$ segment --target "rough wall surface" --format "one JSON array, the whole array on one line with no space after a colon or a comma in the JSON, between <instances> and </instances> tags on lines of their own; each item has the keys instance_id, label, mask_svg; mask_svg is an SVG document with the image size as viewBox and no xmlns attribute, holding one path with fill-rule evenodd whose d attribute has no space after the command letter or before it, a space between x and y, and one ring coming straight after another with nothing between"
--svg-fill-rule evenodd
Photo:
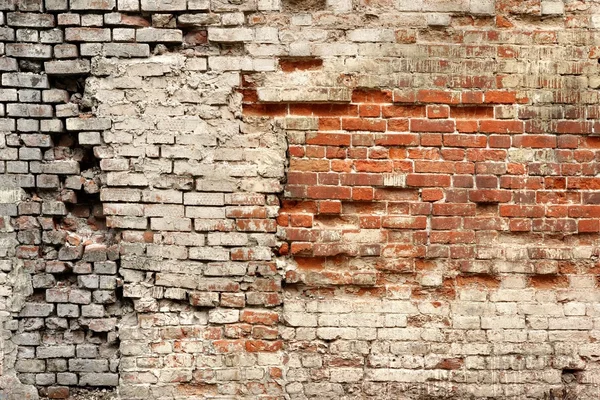
<instances>
[{"instance_id":1,"label":"rough wall surface","mask_svg":"<svg viewBox=\"0 0 600 400\"><path fill-rule=\"evenodd\" d=\"M78 389L103 388L123 399L600 399L600 176L600 3L595 1L481 0L0 0L0 392L2 399L79 398Z\"/></svg>"}]
</instances>

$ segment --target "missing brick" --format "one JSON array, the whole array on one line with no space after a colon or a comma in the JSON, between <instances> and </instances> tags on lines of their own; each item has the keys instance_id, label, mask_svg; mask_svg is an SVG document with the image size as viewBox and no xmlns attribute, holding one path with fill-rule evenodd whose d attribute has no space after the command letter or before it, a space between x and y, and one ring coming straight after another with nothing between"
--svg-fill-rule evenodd
<instances>
[{"instance_id":1,"label":"missing brick","mask_svg":"<svg viewBox=\"0 0 600 400\"><path fill-rule=\"evenodd\" d=\"M282 6L283 10L287 12L309 12L321 10L325 10L326 6L326 0L282 0Z\"/></svg>"},{"instance_id":2,"label":"missing brick","mask_svg":"<svg viewBox=\"0 0 600 400\"><path fill-rule=\"evenodd\" d=\"M292 58L279 58L279 66L283 72L289 72L311 70L315 70L321 68L323 65L323 61L321 58L307 57L296 57Z\"/></svg>"}]
</instances>

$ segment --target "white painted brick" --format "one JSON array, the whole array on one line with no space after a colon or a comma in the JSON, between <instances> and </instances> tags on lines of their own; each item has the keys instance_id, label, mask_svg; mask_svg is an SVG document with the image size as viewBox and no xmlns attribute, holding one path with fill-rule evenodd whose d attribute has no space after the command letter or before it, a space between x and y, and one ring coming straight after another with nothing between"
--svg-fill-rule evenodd
<instances>
[{"instance_id":1,"label":"white painted brick","mask_svg":"<svg viewBox=\"0 0 600 400\"><path fill-rule=\"evenodd\" d=\"M541 2L541 14L544 15L563 15L565 10L564 9L564 2L562 1L551 1L545 0Z\"/></svg>"},{"instance_id":2,"label":"white painted brick","mask_svg":"<svg viewBox=\"0 0 600 400\"><path fill-rule=\"evenodd\" d=\"M470 5L469 9L470 13L478 15L495 15L495 0L470 0Z\"/></svg>"},{"instance_id":3,"label":"white painted brick","mask_svg":"<svg viewBox=\"0 0 600 400\"><path fill-rule=\"evenodd\" d=\"M252 41L254 38L254 30L247 28L218 28L208 27L208 40L214 42L243 42Z\"/></svg>"}]
</instances>

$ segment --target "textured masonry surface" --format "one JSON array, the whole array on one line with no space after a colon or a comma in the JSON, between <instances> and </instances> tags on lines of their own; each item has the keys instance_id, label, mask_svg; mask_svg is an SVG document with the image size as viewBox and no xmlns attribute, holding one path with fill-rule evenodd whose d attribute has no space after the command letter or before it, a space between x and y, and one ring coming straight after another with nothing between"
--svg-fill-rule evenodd
<instances>
[{"instance_id":1,"label":"textured masonry surface","mask_svg":"<svg viewBox=\"0 0 600 400\"><path fill-rule=\"evenodd\" d=\"M599 399L600 387L600 2L569 0L0 0L0 397L8 400L82 398L78 389L104 389L123 399Z\"/></svg>"}]
</instances>

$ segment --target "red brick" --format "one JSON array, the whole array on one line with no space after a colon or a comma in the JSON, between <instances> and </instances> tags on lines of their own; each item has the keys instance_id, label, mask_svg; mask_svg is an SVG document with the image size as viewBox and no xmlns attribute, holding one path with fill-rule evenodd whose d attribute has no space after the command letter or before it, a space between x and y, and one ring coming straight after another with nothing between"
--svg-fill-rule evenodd
<instances>
[{"instance_id":1,"label":"red brick","mask_svg":"<svg viewBox=\"0 0 600 400\"><path fill-rule=\"evenodd\" d=\"M470 147L481 148L486 147L487 143L487 137L483 135L454 134L447 134L443 136L443 145L451 147Z\"/></svg>"},{"instance_id":2,"label":"red brick","mask_svg":"<svg viewBox=\"0 0 600 400\"><path fill-rule=\"evenodd\" d=\"M363 188L356 187L352 188L352 200L359 201L368 201L372 200L374 196L374 192L373 188Z\"/></svg>"},{"instance_id":3,"label":"red brick","mask_svg":"<svg viewBox=\"0 0 600 400\"><path fill-rule=\"evenodd\" d=\"M344 146L350 146L351 140L351 136L348 134L338 134L320 133L316 133L307 133L306 138L306 144L317 145Z\"/></svg>"},{"instance_id":4,"label":"red brick","mask_svg":"<svg viewBox=\"0 0 600 400\"><path fill-rule=\"evenodd\" d=\"M476 203L505 203L511 201L512 195L510 191L502 190L481 189L479 190L473 190L469 191L469 200Z\"/></svg>"},{"instance_id":5,"label":"red brick","mask_svg":"<svg viewBox=\"0 0 600 400\"><path fill-rule=\"evenodd\" d=\"M259 101L258 96L257 90L255 89L241 89L240 88L239 93L241 93L243 97L242 102L245 103L255 103Z\"/></svg>"},{"instance_id":6,"label":"red brick","mask_svg":"<svg viewBox=\"0 0 600 400\"><path fill-rule=\"evenodd\" d=\"M401 134L388 133L384 134L375 134L375 144L381 146L419 146L419 135L415 134Z\"/></svg>"},{"instance_id":7,"label":"red brick","mask_svg":"<svg viewBox=\"0 0 600 400\"><path fill-rule=\"evenodd\" d=\"M285 104L243 104L243 114L249 116L267 116L272 117L279 116L283 116L287 115L288 110L288 106Z\"/></svg>"},{"instance_id":8,"label":"red brick","mask_svg":"<svg viewBox=\"0 0 600 400\"><path fill-rule=\"evenodd\" d=\"M517 103L517 93L513 91L486 91L484 97L484 103L503 104L512 104Z\"/></svg>"},{"instance_id":9,"label":"red brick","mask_svg":"<svg viewBox=\"0 0 600 400\"><path fill-rule=\"evenodd\" d=\"M474 185L473 181L473 177L469 175L454 175L452 178L453 186L457 188L472 188Z\"/></svg>"},{"instance_id":10,"label":"red brick","mask_svg":"<svg viewBox=\"0 0 600 400\"><path fill-rule=\"evenodd\" d=\"M281 350L283 346L283 342L280 340L275 341L253 340L247 340L245 343L245 347L246 351L251 352L275 352Z\"/></svg>"},{"instance_id":11,"label":"red brick","mask_svg":"<svg viewBox=\"0 0 600 400\"><path fill-rule=\"evenodd\" d=\"M376 148L369 149L368 153L368 157L371 159L385 159L389 158L389 149L385 148L378 147Z\"/></svg>"},{"instance_id":12,"label":"red brick","mask_svg":"<svg viewBox=\"0 0 600 400\"><path fill-rule=\"evenodd\" d=\"M558 146L559 148L568 149L575 149L577 148L579 143L579 139L577 136L571 135L562 135L558 137Z\"/></svg>"},{"instance_id":13,"label":"red brick","mask_svg":"<svg viewBox=\"0 0 600 400\"><path fill-rule=\"evenodd\" d=\"M493 148L510 148L512 140L510 136L504 136L490 135L489 138L489 146Z\"/></svg>"},{"instance_id":14,"label":"red brick","mask_svg":"<svg viewBox=\"0 0 600 400\"><path fill-rule=\"evenodd\" d=\"M323 60L319 58L307 57L300 58L279 58L279 65L282 71L285 72L301 71L310 70L315 70L321 68L323 64Z\"/></svg>"},{"instance_id":15,"label":"red brick","mask_svg":"<svg viewBox=\"0 0 600 400\"><path fill-rule=\"evenodd\" d=\"M551 218L566 218L568 215L569 207L565 205L549 205L546 207L546 211L545 216Z\"/></svg>"},{"instance_id":16,"label":"red brick","mask_svg":"<svg viewBox=\"0 0 600 400\"><path fill-rule=\"evenodd\" d=\"M577 232L577 222L572 219L567 219L563 218L559 219L543 218L545 219L534 219L532 226L534 232L553 232L572 233Z\"/></svg>"},{"instance_id":17,"label":"red brick","mask_svg":"<svg viewBox=\"0 0 600 400\"><path fill-rule=\"evenodd\" d=\"M360 104L359 107L359 116L364 117L380 117L381 115L381 106L377 104Z\"/></svg>"},{"instance_id":18,"label":"red brick","mask_svg":"<svg viewBox=\"0 0 600 400\"><path fill-rule=\"evenodd\" d=\"M480 92L473 91L469 92L463 92L461 95L461 102L464 104L482 104L483 102L484 96L483 92Z\"/></svg>"},{"instance_id":19,"label":"red brick","mask_svg":"<svg viewBox=\"0 0 600 400\"><path fill-rule=\"evenodd\" d=\"M299 159L290 159L290 170L293 171L321 172L330 171L330 161L326 160Z\"/></svg>"},{"instance_id":20,"label":"red brick","mask_svg":"<svg viewBox=\"0 0 600 400\"><path fill-rule=\"evenodd\" d=\"M553 44L557 43L557 33L553 31L535 31L533 35L533 37L534 43L539 44Z\"/></svg>"},{"instance_id":21,"label":"red brick","mask_svg":"<svg viewBox=\"0 0 600 400\"><path fill-rule=\"evenodd\" d=\"M513 137L513 147L546 148L557 148L557 143L556 136L546 135L519 135Z\"/></svg>"},{"instance_id":22,"label":"red brick","mask_svg":"<svg viewBox=\"0 0 600 400\"><path fill-rule=\"evenodd\" d=\"M238 353L243 352L245 348L243 340L214 340L212 344L217 354L222 353Z\"/></svg>"},{"instance_id":23,"label":"red brick","mask_svg":"<svg viewBox=\"0 0 600 400\"><path fill-rule=\"evenodd\" d=\"M494 110L492 106L466 106L462 107L450 107L450 117L458 119L489 119L494 117Z\"/></svg>"},{"instance_id":24,"label":"red brick","mask_svg":"<svg viewBox=\"0 0 600 400\"><path fill-rule=\"evenodd\" d=\"M479 131L479 123L478 121L470 120L457 120L456 123L456 130L461 133L475 133Z\"/></svg>"},{"instance_id":25,"label":"red brick","mask_svg":"<svg viewBox=\"0 0 600 400\"><path fill-rule=\"evenodd\" d=\"M276 219L279 226L283 226L284 227L289 225L289 219L290 219L288 214L283 213L279 212L281 213L277 216L277 219Z\"/></svg>"},{"instance_id":26,"label":"red brick","mask_svg":"<svg viewBox=\"0 0 600 400\"><path fill-rule=\"evenodd\" d=\"M184 39L185 40L183 40L185 44L193 46L198 45L205 44L208 42L207 35L207 31L205 30L200 30L196 31L191 31L185 34Z\"/></svg>"},{"instance_id":27,"label":"red brick","mask_svg":"<svg viewBox=\"0 0 600 400\"><path fill-rule=\"evenodd\" d=\"M317 204L313 201L295 200L284 199L281 203L281 212L298 213L312 213L312 214L316 213L317 208Z\"/></svg>"},{"instance_id":28,"label":"red brick","mask_svg":"<svg viewBox=\"0 0 600 400\"><path fill-rule=\"evenodd\" d=\"M333 159L336 158L340 159L344 159L347 157L347 153L348 149L344 148L329 146L326 148L326 152L325 157L329 159Z\"/></svg>"},{"instance_id":29,"label":"red brick","mask_svg":"<svg viewBox=\"0 0 600 400\"><path fill-rule=\"evenodd\" d=\"M382 108L382 113L383 117L388 118L397 118L401 117L405 118L412 117L426 117L426 110L425 106L413 105L383 105Z\"/></svg>"},{"instance_id":30,"label":"red brick","mask_svg":"<svg viewBox=\"0 0 600 400\"><path fill-rule=\"evenodd\" d=\"M455 173L455 163L451 162L439 161L415 161L414 166L414 172L419 173Z\"/></svg>"},{"instance_id":31,"label":"red brick","mask_svg":"<svg viewBox=\"0 0 600 400\"><path fill-rule=\"evenodd\" d=\"M352 103L392 103L392 95L391 91L387 90L367 89L355 89L352 94Z\"/></svg>"},{"instance_id":32,"label":"red brick","mask_svg":"<svg viewBox=\"0 0 600 400\"><path fill-rule=\"evenodd\" d=\"M383 183L383 175L379 173L375 173L371 174L367 173L352 173L348 174L344 173L345 174L340 174L340 183L345 186L381 186Z\"/></svg>"},{"instance_id":33,"label":"red brick","mask_svg":"<svg viewBox=\"0 0 600 400\"><path fill-rule=\"evenodd\" d=\"M312 242L316 241L318 236L318 232L314 230L295 228L288 228L284 231L286 232L286 239L291 241L295 241Z\"/></svg>"},{"instance_id":34,"label":"red brick","mask_svg":"<svg viewBox=\"0 0 600 400\"><path fill-rule=\"evenodd\" d=\"M404 132L409 130L409 120L407 119L398 118L388 119L388 128L386 128L390 131L400 132Z\"/></svg>"},{"instance_id":35,"label":"red brick","mask_svg":"<svg viewBox=\"0 0 600 400\"><path fill-rule=\"evenodd\" d=\"M454 121L448 120L439 120L417 119L410 119L410 130L413 132L436 132L447 133L455 131L455 125Z\"/></svg>"},{"instance_id":36,"label":"red brick","mask_svg":"<svg viewBox=\"0 0 600 400\"><path fill-rule=\"evenodd\" d=\"M396 103L414 103L416 100L416 95L415 91L409 89L406 89L402 90L395 90L393 93L393 102Z\"/></svg>"},{"instance_id":37,"label":"red brick","mask_svg":"<svg viewBox=\"0 0 600 400\"><path fill-rule=\"evenodd\" d=\"M342 127L344 130L355 131L367 131L382 132L386 130L386 121L381 119L354 118L342 118Z\"/></svg>"},{"instance_id":38,"label":"red brick","mask_svg":"<svg viewBox=\"0 0 600 400\"><path fill-rule=\"evenodd\" d=\"M431 217L431 229L438 230L450 230L457 229L461 228L463 219L460 217Z\"/></svg>"},{"instance_id":39,"label":"red brick","mask_svg":"<svg viewBox=\"0 0 600 400\"><path fill-rule=\"evenodd\" d=\"M47 388L47 397L50 399L67 399L69 396L69 388L64 386L51 386Z\"/></svg>"},{"instance_id":40,"label":"red brick","mask_svg":"<svg viewBox=\"0 0 600 400\"><path fill-rule=\"evenodd\" d=\"M479 166L486 165L490 165L490 163L482 163L488 161L505 162L508 153L504 150L478 149L468 149L466 153L466 159L470 161L474 161L479 162L478 164ZM505 173L505 169L503 163L501 166L501 172L489 172L491 173L500 175ZM479 169L477 173L482 173Z\"/></svg>"},{"instance_id":41,"label":"red brick","mask_svg":"<svg viewBox=\"0 0 600 400\"><path fill-rule=\"evenodd\" d=\"M325 156L325 147L321 146L306 146L305 149L305 156L309 158L324 158Z\"/></svg>"},{"instance_id":42,"label":"red brick","mask_svg":"<svg viewBox=\"0 0 600 400\"><path fill-rule=\"evenodd\" d=\"M568 207L568 216L574 218L596 218L600 217L600 205L572 205Z\"/></svg>"},{"instance_id":43,"label":"red brick","mask_svg":"<svg viewBox=\"0 0 600 400\"><path fill-rule=\"evenodd\" d=\"M352 136L352 146L373 146L374 144L374 134L372 133L360 132L362 133L353 133Z\"/></svg>"},{"instance_id":44,"label":"red brick","mask_svg":"<svg viewBox=\"0 0 600 400\"><path fill-rule=\"evenodd\" d=\"M475 215L476 208L475 204L463 203L465 204L459 203L455 204L445 203L434 203L433 206L433 215L444 215L453 216L451 215L462 216Z\"/></svg>"},{"instance_id":45,"label":"red brick","mask_svg":"<svg viewBox=\"0 0 600 400\"><path fill-rule=\"evenodd\" d=\"M277 227L276 221L272 220L254 219L241 219L236 221L236 225L238 230L242 231L255 232L272 232L276 231Z\"/></svg>"},{"instance_id":46,"label":"red brick","mask_svg":"<svg viewBox=\"0 0 600 400\"><path fill-rule=\"evenodd\" d=\"M246 322L252 324L271 325L275 325L279 320L279 313L273 311L257 310L250 310L246 309L241 312L240 317L240 322Z\"/></svg>"},{"instance_id":47,"label":"red brick","mask_svg":"<svg viewBox=\"0 0 600 400\"><path fill-rule=\"evenodd\" d=\"M368 152L367 148L358 148L355 147L348 149L348 153L347 151L348 158L355 159L364 159L368 158Z\"/></svg>"},{"instance_id":48,"label":"red brick","mask_svg":"<svg viewBox=\"0 0 600 400\"><path fill-rule=\"evenodd\" d=\"M311 104L290 104L289 109L290 115L307 116L330 117L353 116L358 116L358 106L349 104L339 104L317 103Z\"/></svg>"},{"instance_id":49,"label":"red brick","mask_svg":"<svg viewBox=\"0 0 600 400\"><path fill-rule=\"evenodd\" d=\"M292 157L298 157L300 158L304 156L305 153L304 146L290 145L288 149L289 155Z\"/></svg>"},{"instance_id":50,"label":"red brick","mask_svg":"<svg viewBox=\"0 0 600 400\"><path fill-rule=\"evenodd\" d=\"M226 217L231 218L267 218L267 211L265 207L257 206L252 207L250 206L244 206L242 207L227 207L226 213Z\"/></svg>"},{"instance_id":51,"label":"red brick","mask_svg":"<svg viewBox=\"0 0 600 400\"><path fill-rule=\"evenodd\" d=\"M502 58L517 58L519 55L519 48L515 46L502 45L504 46L499 46L497 52L498 52L498 56Z\"/></svg>"},{"instance_id":52,"label":"red brick","mask_svg":"<svg viewBox=\"0 0 600 400\"><path fill-rule=\"evenodd\" d=\"M382 227L386 228L401 229L425 229L427 225L427 217L421 216L403 216L401 217L387 216L382 218Z\"/></svg>"},{"instance_id":53,"label":"red brick","mask_svg":"<svg viewBox=\"0 0 600 400\"><path fill-rule=\"evenodd\" d=\"M395 202L414 201L418 200L418 190L414 189L415 190L397 189L389 189L377 188L375 192L375 199L380 200L390 200ZM391 203L389 207L392 207Z\"/></svg>"},{"instance_id":54,"label":"red brick","mask_svg":"<svg viewBox=\"0 0 600 400\"><path fill-rule=\"evenodd\" d=\"M421 146L442 146L442 134L436 133L421 133L420 136L420 141Z\"/></svg>"},{"instance_id":55,"label":"red brick","mask_svg":"<svg viewBox=\"0 0 600 400\"><path fill-rule=\"evenodd\" d=\"M429 201L433 202L436 201L443 199L444 195L444 194L443 190L434 188L423 188L421 192L421 196L423 201Z\"/></svg>"},{"instance_id":56,"label":"red brick","mask_svg":"<svg viewBox=\"0 0 600 400\"><path fill-rule=\"evenodd\" d=\"M503 133L507 134L518 133L524 133L524 126L522 121L510 120L479 120L480 127L480 131L486 133Z\"/></svg>"},{"instance_id":57,"label":"red brick","mask_svg":"<svg viewBox=\"0 0 600 400\"><path fill-rule=\"evenodd\" d=\"M417 257L423 257L425 254L425 246L416 246L409 244L389 244L382 248L382 256L388 258L394 258Z\"/></svg>"},{"instance_id":58,"label":"red brick","mask_svg":"<svg viewBox=\"0 0 600 400\"><path fill-rule=\"evenodd\" d=\"M449 187L451 183L451 179L449 175L441 175L437 174L433 175L429 174L408 174L406 178L406 185L416 187Z\"/></svg>"},{"instance_id":59,"label":"red brick","mask_svg":"<svg viewBox=\"0 0 600 400\"><path fill-rule=\"evenodd\" d=\"M393 168L393 164L392 161L386 160L357 160L353 162L357 172L392 172Z\"/></svg>"},{"instance_id":60,"label":"red brick","mask_svg":"<svg viewBox=\"0 0 600 400\"><path fill-rule=\"evenodd\" d=\"M339 187L325 186L313 186L307 188L307 194L308 198L319 199L351 199L351 188L338 186Z\"/></svg>"},{"instance_id":61,"label":"red brick","mask_svg":"<svg viewBox=\"0 0 600 400\"><path fill-rule=\"evenodd\" d=\"M425 103L433 103L452 104L456 104L460 103L460 92L445 91L437 90L429 90L425 89L417 91L417 101Z\"/></svg>"},{"instance_id":62,"label":"red brick","mask_svg":"<svg viewBox=\"0 0 600 400\"><path fill-rule=\"evenodd\" d=\"M319 119L319 130L324 131L340 130L341 128L341 120L340 118L330 117L322 117L320 118Z\"/></svg>"},{"instance_id":63,"label":"red brick","mask_svg":"<svg viewBox=\"0 0 600 400\"><path fill-rule=\"evenodd\" d=\"M435 119L444 118L448 118L450 114L450 110L448 106L446 105L427 105L427 118Z\"/></svg>"},{"instance_id":64,"label":"red brick","mask_svg":"<svg viewBox=\"0 0 600 400\"><path fill-rule=\"evenodd\" d=\"M511 219L509 223L509 227L510 231L517 232L524 232L531 231L532 227L531 226L531 220L529 219Z\"/></svg>"},{"instance_id":65,"label":"red brick","mask_svg":"<svg viewBox=\"0 0 600 400\"><path fill-rule=\"evenodd\" d=\"M396 43L408 44L417 42L416 41L416 30L410 29L400 29L395 31L395 32Z\"/></svg>"},{"instance_id":66,"label":"red brick","mask_svg":"<svg viewBox=\"0 0 600 400\"><path fill-rule=\"evenodd\" d=\"M578 221L578 231L581 233L585 233L600 232L600 220L596 219L582 219Z\"/></svg>"},{"instance_id":67,"label":"red brick","mask_svg":"<svg viewBox=\"0 0 600 400\"><path fill-rule=\"evenodd\" d=\"M518 217L539 218L544 216L545 214L544 206L536 205L500 205L500 215L507 217Z\"/></svg>"},{"instance_id":68,"label":"red brick","mask_svg":"<svg viewBox=\"0 0 600 400\"><path fill-rule=\"evenodd\" d=\"M311 228L313 224L313 219L312 215L308 214L293 214L291 215L290 216L290 220L291 226L296 227L304 227Z\"/></svg>"},{"instance_id":69,"label":"red brick","mask_svg":"<svg viewBox=\"0 0 600 400\"><path fill-rule=\"evenodd\" d=\"M483 230L490 230L501 231L507 228L506 220L502 218L494 217L469 217L464 219L464 229Z\"/></svg>"},{"instance_id":70,"label":"red brick","mask_svg":"<svg viewBox=\"0 0 600 400\"><path fill-rule=\"evenodd\" d=\"M476 177L475 175L475 180L476 186L480 189L494 189L498 187L498 179L496 176L492 175L477 175Z\"/></svg>"},{"instance_id":71,"label":"red brick","mask_svg":"<svg viewBox=\"0 0 600 400\"><path fill-rule=\"evenodd\" d=\"M381 217L379 216L360 216L359 219L359 224L360 228L367 229L379 229L381 226Z\"/></svg>"},{"instance_id":72,"label":"red brick","mask_svg":"<svg viewBox=\"0 0 600 400\"><path fill-rule=\"evenodd\" d=\"M337 172L351 172L352 168L352 161L350 160L332 160L331 163L331 170Z\"/></svg>"},{"instance_id":73,"label":"red brick","mask_svg":"<svg viewBox=\"0 0 600 400\"><path fill-rule=\"evenodd\" d=\"M465 149L457 148L444 148L446 149L442 149L440 153L442 157L442 159L449 161L460 161L464 160L465 156ZM457 166L456 169L460 169L460 164L466 164L464 163L452 163ZM472 165L471 163L467 163L467 164Z\"/></svg>"},{"instance_id":74,"label":"red brick","mask_svg":"<svg viewBox=\"0 0 600 400\"><path fill-rule=\"evenodd\" d=\"M586 121L555 121L555 131L558 133L583 134L589 134L593 132L592 128L593 126L592 122Z\"/></svg>"}]
</instances>

